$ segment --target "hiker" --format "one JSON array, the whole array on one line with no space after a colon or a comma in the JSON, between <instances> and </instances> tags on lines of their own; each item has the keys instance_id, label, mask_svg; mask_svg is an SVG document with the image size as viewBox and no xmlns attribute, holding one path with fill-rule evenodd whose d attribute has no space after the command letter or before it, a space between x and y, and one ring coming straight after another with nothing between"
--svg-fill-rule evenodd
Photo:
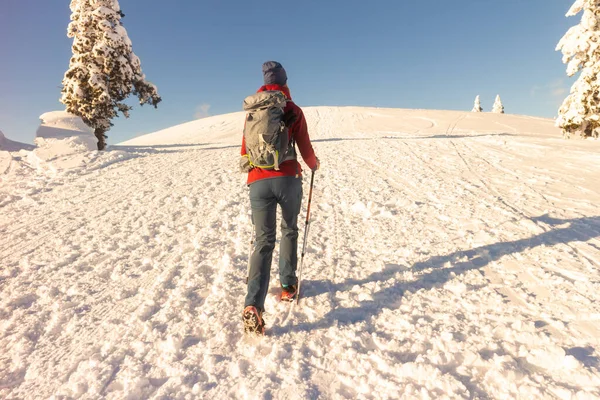
<instances>
[{"instance_id":1,"label":"hiker","mask_svg":"<svg viewBox=\"0 0 600 400\"><path fill-rule=\"evenodd\" d=\"M280 63L273 61L263 63L264 85L258 89L257 94L247 97L243 105L247 112L241 151L241 169L248 172L247 177L255 236L254 248L250 257L247 292L243 314L245 332L263 334L265 325L262 315L264 311L264 304L269 286L271 264L276 237L276 227L277 205L281 207L282 215L279 265L280 282L282 288L281 297L282 301L293 301L297 294L298 280L296 275L298 231L297 219L301 208L302 196L302 170L296 156L296 144L304 161L313 172L321 166L315 154L309 137L306 120L302 111L292 100L288 86L286 71ZM264 150L265 126L273 127L273 120L276 124L273 136L280 136L276 146L282 146L278 151L266 155Z\"/></svg>"}]
</instances>

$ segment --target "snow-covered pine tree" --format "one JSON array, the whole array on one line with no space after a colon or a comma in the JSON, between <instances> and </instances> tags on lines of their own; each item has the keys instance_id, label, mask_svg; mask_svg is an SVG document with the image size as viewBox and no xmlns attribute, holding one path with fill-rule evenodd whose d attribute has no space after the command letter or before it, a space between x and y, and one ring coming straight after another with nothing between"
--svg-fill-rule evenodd
<instances>
[{"instance_id":1,"label":"snow-covered pine tree","mask_svg":"<svg viewBox=\"0 0 600 400\"><path fill-rule=\"evenodd\" d=\"M482 112L483 110L480 103L480 97L481 96L477 95L474 104L474 108L473 106L472 112Z\"/></svg>"},{"instance_id":2,"label":"snow-covered pine tree","mask_svg":"<svg viewBox=\"0 0 600 400\"><path fill-rule=\"evenodd\" d=\"M494 102L492 110L493 113L504 113L504 107L502 103L501 99L499 95L497 95Z\"/></svg>"},{"instance_id":3,"label":"snow-covered pine tree","mask_svg":"<svg viewBox=\"0 0 600 400\"><path fill-rule=\"evenodd\" d=\"M567 13L567 17L574 16L583 11L582 18L580 24L570 28L557 45L556 50L561 50L563 54L563 61L567 66L567 75L572 76L581 71L580 76L571 88L570 94L564 101L560 108L556 122L556 126L562 128L565 137L570 138L572 134L579 133L580 137L599 136L596 129L600 127L600 83L597 78L600 71L600 0L576 0Z\"/></svg>"},{"instance_id":4,"label":"snow-covered pine tree","mask_svg":"<svg viewBox=\"0 0 600 400\"><path fill-rule=\"evenodd\" d=\"M131 93L137 96L141 105L150 104L156 108L161 99L154 85L146 81L145 76L142 72L140 60L133 52L131 42L121 20L124 15L121 11L118 0L71 0L71 20L67 32L68 37L73 38L72 55L69 68L64 75L61 102L66 105L67 111L82 118L85 123L95 130L95 134L98 139L98 149L103 150L105 146L106 133L113 124L111 120L120 112L127 118L132 108L123 102Z\"/></svg>"}]
</instances>

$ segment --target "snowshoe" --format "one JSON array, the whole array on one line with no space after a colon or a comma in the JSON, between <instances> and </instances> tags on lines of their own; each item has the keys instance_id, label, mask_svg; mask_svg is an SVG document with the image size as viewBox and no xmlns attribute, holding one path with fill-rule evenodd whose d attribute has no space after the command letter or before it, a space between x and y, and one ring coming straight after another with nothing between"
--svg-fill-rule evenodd
<instances>
[{"instance_id":1,"label":"snowshoe","mask_svg":"<svg viewBox=\"0 0 600 400\"><path fill-rule=\"evenodd\" d=\"M296 298L297 294L297 285L289 285L287 286L282 286L282 290L281 299L283 301L291 302Z\"/></svg>"},{"instance_id":2,"label":"snowshoe","mask_svg":"<svg viewBox=\"0 0 600 400\"><path fill-rule=\"evenodd\" d=\"M259 335L264 335L265 326L264 321L262 317L262 313L253 306L248 306L244 309L243 314L244 331L247 335L253 333Z\"/></svg>"}]
</instances>

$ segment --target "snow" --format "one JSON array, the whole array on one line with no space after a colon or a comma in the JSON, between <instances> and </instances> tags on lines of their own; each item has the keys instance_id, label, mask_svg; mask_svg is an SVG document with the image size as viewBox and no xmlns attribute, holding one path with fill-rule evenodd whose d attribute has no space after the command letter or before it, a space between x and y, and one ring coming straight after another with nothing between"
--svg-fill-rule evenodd
<instances>
[{"instance_id":1,"label":"snow","mask_svg":"<svg viewBox=\"0 0 600 400\"><path fill-rule=\"evenodd\" d=\"M36 137L47 138L60 138L80 135L85 134L93 135L93 130L84 123L80 118L65 111L55 111L42 114L40 117L41 124L36 133Z\"/></svg>"},{"instance_id":2,"label":"snow","mask_svg":"<svg viewBox=\"0 0 600 400\"><path fill-rule=\"evenodd\" d=\"M93 130L82 122L81 118L63 111L55 111L42 114L40 118L41 122L34 140L36 148L27 155L30 164L37 169L48 169L55 172L59 169L70 169L74 167L84 165L84 160L89 156L89 152L97 150L97 139L94 135Z\"/></svg>"},{"instance_id":3,"label":"snow","mask_svg":"<svg viewBox=\"0 0 600 400\"><path fill-rule=\"evenodd\" d=\"M5 152L24 150L31 150L34 146L27 144L14 141L9 139L4 135L2 131L0 131L0 152L4 151Z\"/></svg>"},{"instance_id":4,"label":"snow","mask_svg":"<svg viewBox=\"0 0 600 400\"><path fill-rule=\"evenodd\" d=\"M0 131L0 183L4 181L3 177L7 172L11 166L13 162L13 156L11 152L18 152L21 150L32 150L34 146L26 144L13 141L6 138L2 131ZM1 199L0 202L1 205Z\"/></svg>"},{"instance_id":5,"label":"snow","mask_svg":"<svg viewBox=\"0 0 600 400\"><path fill-rule=\"evenodd\" d=\"M134 139L102 153L87 151L84 164L53 171L32 167L25 149L13 154L12 166L3 172L0 188L0 398L107 398L112 399L341 398L538 398L585 399L600 398L600 177L600 141L564 141L553 120L503 114L345 107L317 107L304 109L322 169L316 175L301 304L295 307L277 301L277 249L266 307L267 335L263 338L244 337L241 322L251 225L245 176L237 172L244 113L210 117ZM306 214L306 197L300 219Z\"/></svg>"}]
</instances>

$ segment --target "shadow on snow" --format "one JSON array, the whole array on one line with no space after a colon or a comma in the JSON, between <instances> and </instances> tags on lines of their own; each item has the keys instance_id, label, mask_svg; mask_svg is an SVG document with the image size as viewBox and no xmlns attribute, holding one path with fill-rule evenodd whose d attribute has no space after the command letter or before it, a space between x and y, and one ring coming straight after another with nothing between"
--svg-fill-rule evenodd
<instances>
[{"instance_id":1,"label":"shadow on snow","mask_svg":"<svg viewBox=\"0 0 600 400\"><path fill-rule=\"evenodd\" d=\"M441 256L435 256L413 265L411 270L417 273L427 270L414 281L408 282L400 281L373 294L373 300L363 301L356 307L338 307L330 311L319 321L271 328L272 334L276 336L291 332L312 331L316 329L325 329L340 324L351 324L366 321L369 330L375 330L370 321L386 309L395 307L401 300L404 292L408 290L413 292L422 289L428 290L434 288L441 287L457 275L472 270L482 268L506 255L521 253L540 246L551 246L578 241L584 242L600 236L600 216L561 220L544 215L531 220L551 225L553 229L533 237L507 242L501 242ZM363 279L350 279L338 284L327 280L303 280L303 298L308 298L327 293L333 294L340 291L348 291L355 287L378 281L385 281L393 278L397 273L408 269L389 263L384 270L374 273ZM599 359L592 356L593 349L585 348L574 348L567 351L586 365L599 365ZM451 267L443 268L449 262Z\"/></svg>"}]
</instances>

